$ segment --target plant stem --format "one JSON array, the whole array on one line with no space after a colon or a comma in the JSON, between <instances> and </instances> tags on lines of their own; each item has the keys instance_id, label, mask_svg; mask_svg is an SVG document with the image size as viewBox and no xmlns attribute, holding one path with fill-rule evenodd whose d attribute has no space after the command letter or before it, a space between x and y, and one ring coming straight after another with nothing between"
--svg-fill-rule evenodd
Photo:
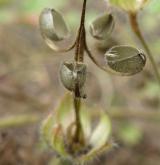
<instances>
[{"instance_id":1,"label":"plant stem","mask_svg":"<svg viewBox=\"0 0 160 165\"><path fill-rule=\"evenodd\" d=\"M160 112L158 112L151 110L147 111L143 111L142 109L135 111L133 110L135 109L127 109L111 108L107 113L110 117L117 121L118 120L126 120L127 118L130 119L134 119L146 122L152 122L158 124L156 123L160 122ZM1 117L0 120L0 129L4 129L11 128L15 127L16 128L28 125L32 125L38 123L44 116L41 114L32 113L28 114L14 115L6 117ZM92 117L96 119L99 114L99 110L94 110L92 113Z\"/></svg>"},{"instance_id":2,"label":"plant stem","mask_svg":"<svg viewBox=\"0 0 160 165\"><path fill-rule=\"evenodd\" d=\"M41 117L39 115L35 114L27 114L23 115L18 115L5 117L0 119L0 129L4 128L8 128L13 127L22 126L28 124L32 124L37 122L40 121Z\"/></svg>"},{"instance_id":3,"label":"plant stem","mask_svg":"<svg viewBox=\"0 0 160 165\"><path fill-rule=\"evenodd\" d=\"M83 62L84 55L85 41L86 40L85 35L85 20L86 8L86 4L87 0L84 0L83 3L81 18L80 25L77 38L76 41L75 59L75 61L76 63L81 62ZM80 109L81 99L80 90L78 82L75 84L75 88L74 95L75 93L74 100L74 104L76 125L76 129L74 139L75 142L77 143L81 141L81 137L82 129L80 118ZM76 71L76 67L75 65L75 69Z\"/></svg>"},{"instance_id":4,"label":"plant stem","mask_svg":"<svg viewBox=\"0 0 160 165\"><path fill-rule=\"evenodd\" d=\"M86 8L86 4L87 0L84 0L83 3L81 18L80 25L77 38L76 40L76 44L75 57L75 61L79 62L83 62L84 50L85 33L85 20Z\"/></svg>"},{"instance_id":5,"label":"plant stem","mask_svg":"<svg viewBox=\"0 0 160 165\"><path fill-rule=\"evenodd\" d=\"M145 49L147 54L148 54L148 57L151 63L156 76L159 83L160 86L160 75L158 71L158 69L156 65L156 63L150 50L140 30L139 25L137 21L137 14L135 13L130 13L129 16L131 27L133 31L136 35L142 44Z\"/></svg>"},{"instance_id":6,"label":"plant stem","mask_svg":"<svg viewBox=\"0 0 160 165\"><path fill-rule=\"evenodd\" d=\"M80 107L81 103L80 98L75 97L74 100L75 115L76 119L76 129L75 133L74 140L76 143L79 142L80 142L80 138L82 129L81 125L80 116Z\"/></svg>"}]
</instances>

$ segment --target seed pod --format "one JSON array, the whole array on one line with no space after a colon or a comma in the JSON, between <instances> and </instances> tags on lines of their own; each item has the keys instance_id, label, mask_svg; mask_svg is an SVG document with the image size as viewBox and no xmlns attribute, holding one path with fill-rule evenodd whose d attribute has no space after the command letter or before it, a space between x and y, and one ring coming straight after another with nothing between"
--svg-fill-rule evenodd
<instances>
[{"instance_id":1,"label":"seed pod","mask_svg":"<svg viewBox=\"0 0 160 165\"><path fill-rule=\"evenodd\" d=\"M106 13L102 15L97 18L91 23L90 28L91 29L89 29L92 36L93 37L99 40L103 40L107 39L108 35L109 36L113 29L115 24L114 21L113 16L110 14Z\"/></svg>"},{"instance_id":2,"label":"seed pod","mask_svg":"<svg viewBox=\"0 0 160 165\"><path fill-rule=\"evenodd\" d=\"M86 69L87 69L85 64L83 63L73 63L65 62L61 65L60 72L60 78L65 88L66 88L71 91L74 91L75 89L76 84L78 84L79 89L82 89L83 85L84 86L86 79Z\"/></svg>"},{"instance_id":3,"label":"seed pod","mask_svg":"<svg viewBox=\"0 0 160 165\"><path fill-rule=\"evenodd\" d=\"M145 65L146 61L146 58L143 52L133 47L129 46L115 46L110 49L110 50L106 52L105 57L107 61L108 66L113 70L117 72L123 73L127 73L131 75L134 74L135 74L141 71Z\"/></svg>"},{"instance_id":4,"label":"seed pod","mask_svg":"<svg viewBox=\"0 0 160 165\"><path fill-rule=\"evenodd\" d=\"M40 15L39 21L40 27L41 32L43 37L46 39L53 41L60 41L67 37L68 35L68 29L63 17L62 16L59 12L53 9L47 8L45 8Z\"/></svg>"}]
</instances>

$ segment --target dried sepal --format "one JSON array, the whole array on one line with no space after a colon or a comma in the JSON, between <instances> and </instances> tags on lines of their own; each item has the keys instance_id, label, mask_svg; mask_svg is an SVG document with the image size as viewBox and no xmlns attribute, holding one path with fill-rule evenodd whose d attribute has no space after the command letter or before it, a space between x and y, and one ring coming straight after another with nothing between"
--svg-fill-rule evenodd
<instances>
[{"instance_id":1,"label":"dried sepal","mask_svg":"<svg viewBox=\"0 0 160 165\"><path fill-rule=\"evenodd\" d=\"M93 35L91 36L99 40L104 40L108 38L112 31L114 27L115 23L114 24L114 19L112 15L107 13L103 13L105 14L101 15L94 20L90 25L89 32L90 30L90 34Z\"/></svg>"},{"instance_id":2,"label":"dried sepal","mask_svg":"<svg viewBox=\"0 0 160 165\"><path fill-rule=\"evenodd\" d=\"M60 157L60 159L67 160L69 160L74 163L78 163L82 164L94 159L95 158L100 155L104 152L109 150L113 145L113 144L110 140L111 128L111 124L107 114L101 112L97 114L99 121L96 126L92 126L93 121L92 114L93 110L92 110L85 105L82 105L82 107L80 111L80 121L82 125L83 141L83 143L79 142L75 142L73 137L75 129L74 128L74 114L73 107L71 107L72 103L72 97L70 94L66 94L58 106L54 111L54 115L52 112L42 125L41 133L47 142L52 148Z\"/></svg>"},{"instance_id":3,"label":"dried sepal","mask_svg":"<svg viewBox=\"0 0 160 165\"><path fill-rule=\"evenodd\" d=\"M131 46L126 46L122 45L124 46L116 46L112 47L109 51L106 52L105 56L108 66L113 70L120 73L128 74L132 75L137 73L141 71L144 67L146 62L146 58L143 52L142 51Z\"/></svg>"},{"instance_id":4,"label":"dried sepal","mask_svg":"<svg viewBox=\"0 0 160 165\"><path fill-rule=\"evenodd\" d=\"M101 113L100 115L100 119L99 123L95 129L95 130L92 135L90 141L91 145L95 147L94 149L96 150L98 148L104 145L106 141L107 138L108 140L111 133L111 123L109 118L105 113ZM102 138L101 139L101 140L98 139Z\"/></svg>"},{"instance_id":5,"label":"dried sepal","mask_svg":"<svg viewBox=\"0 0 160 165\"><path fill-rule=\"evenodd\" d=\"M45 8L41 13L39 19L39 24L41 33L47 45L51 48L56 51L59 50L58 46L55 44L59 41L61 41L65 39L69 36L69 31L64 19L62 15L57 11L55 9Z\"/></svg>"},{"instance_id":6,"label":"dried sepal","mask_svg":"<svg viewBox=\"0 0 160 165\"><path fill-rule=\"evenodd\" d=\"M108 152L113 146L113 144L110 139L111 131L111 123L109 117L108 118L107 114L99 112L101 113L97 114L97 117L99 117L99 122L97 126L96 126L94 130L91 134L89 141L89 146L91 146L91 147L88 153L79 157L80 162L88 162L92 160L103 153L104 152Z\"/></svg>"}]
</instances>

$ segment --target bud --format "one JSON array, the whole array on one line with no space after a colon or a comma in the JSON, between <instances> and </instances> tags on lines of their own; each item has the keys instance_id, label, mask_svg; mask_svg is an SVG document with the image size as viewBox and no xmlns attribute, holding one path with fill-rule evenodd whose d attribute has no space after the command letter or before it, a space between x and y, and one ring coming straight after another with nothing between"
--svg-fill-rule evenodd
<instances>
[{"instance_id":1,"label":"bud","mask_svg":"<svg viewBox=\"0 0 160 165\"><path fill-rule=\"evenodd\" d=\"M106 13L102 15L97 18L91 23L90 28L90 32L92 36L93 37L100 40L104 40L108 38L111 33L113 29L115 24L114 25L114 20L112 15L107 13Z\"/></svg>"},{"instance_id":2,"label":"bud","mask_svg":"<svg viewBox=\"0 0 160 165\"><path fill-rule=\"evenodd\" d=\"M71 91L74 91L76 86L77 83L79 88L79 89L83 89L82 88L84 85L86 80L87 68L85 64L84 63L70 62L72 63L66 62L65 62L61 65L60 72L60 77L62 84L63 82L64 87Z\"/></svg>"},{"instance_id":3,"label":"bud","mask_svg":"<svg viewBox=\"0 0 160 165\"><path fill-rule=\"evenodd\" d=\"M149 0L105 0L107 1L111 2L109 3L124 10L131 13L134 13L141 9L143 9L143 8Z\"/></svg>"},{"instance_id":4,"label":"bud","mask_svg":"<svg viewBox=\"0 0 160 165\"><path fill-rule=\"evenodd\" d=\"M93 123L92 118L92 111L87 106L83 105L82 106L80 112L80 120L82 128L82 132L83 136L81 141L74 141L73 137L75 132L75 123L74 110L72 106L73 102L72 97L70 94L66 94L62 101L60 103L58 107L54 110L54 114L52 113L46 118L42 125L41 131L42 135L42 136L47 143L63 160L65 159L77 164L79 163L83 164L95 158L102 153L107 151L111 148L113 144L110 140L111 128L111 124L109 118L105 113L98 111L97 116L98 118L99 116L99 121L97 126L96 127L94 122L94 128L91 124Z\"/></svg>"},{"instance_id":5,"label":"bud","mask_svg":"<svg viewBox=\"0 0 160 165\"><path fill-rule=\"evenodd\" d=\"M107 61L108 66L113 70L117 72L130 74L131 75L135 74L141 71L145 65L146 61L146 58L143 52L133 47L129 46L115 46L110 49L110 50L106 52L105 57Z\"/></svg>"}]
</instances>

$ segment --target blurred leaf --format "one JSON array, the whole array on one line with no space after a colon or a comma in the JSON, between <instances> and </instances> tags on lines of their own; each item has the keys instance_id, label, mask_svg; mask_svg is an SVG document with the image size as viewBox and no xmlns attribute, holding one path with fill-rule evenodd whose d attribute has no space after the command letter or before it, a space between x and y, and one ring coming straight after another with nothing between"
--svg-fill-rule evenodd
<instances>
[{"instance_id":1,"label":"blurred leaf","mask_svg":"<svg viewBox=\"0 0 160 165\"><path fill-rule=\"evenodd\" d=\"M77 28L77 26L79 23L79 19L76 18L79 18L79 12L78 14L77 10L73 10L70 12L65 13L65 17L67 21L68 23L69 21L70 28Z\"/></svg>"},{"instance_id":2,"label":"blurred leaf","mask_svg":"<svg viewBox=\"0 0 160 165\"><path fill-rule=\"evenodd\" d=\"M6 10L0 10L0 23L1 23L5 22L3 23L10 22L14 19L15 16L13 12L9 12Z\"/></svg>"},{"instance_id":3,"label":"blurred leaf","mask_svg":"<svg viewBox=\"0 0 160 165\"><path fill-rule=\"evenodd\" d=\"M121 127L120 126L119 135L120 139L122 139L124 143L127 143L125 144L133 146L139 143L142 138L142 134L141 130L137 127L130 123L123 123Z\"/></svg>"},{"instance_id":4,"label":"blurred leaf","mask_svg":"<svg viewBox=\"0 0 160 165\"><path fill-rule=\"evenodd\" d=\"M143 94L150 98L160 97L160 88L158 83L152 82L148 82L145 87L144 89L144 93Z\"/></svg>"},{"instance_id":5,"label":"blurred leaf","mask_svg":"<svg viewBox=\"0 0 160 165\"><path fill-rule=\"evenodd\" d=\"M2 7L8 5L14 1L15 0L0 0L0 7Z\"/></svg>"},{"instance_id":6,"label":"blurred leaf","mask_svg":"<svg viewBox=\"0 0 160 165\"><path fill-rule=\"evenodd\" d=\"M148 6L147 7L148 11L152 12L153 13L159 13L160 11L160 2L157 0L152 0Z\"/></svg>"},{"instance_id":7,"label":"blurred leaf","mask_svg":"<svg viewBox=\"0 0 160 165\"><path fill-rule=\"evenodd\" d=\"M26 10L28 12L35 12L39 11L38 12L42 10L43 8L48 7L60 8L66 5L67 3L67 1L61 0L56 1L52 0L25 0L23 6L24 10Z\"/></svg>"},{"instance_id":8,"label":"blurred leaf","mask_svg":"<svg viewBox=\"0 0 160 165\"><path fill-rule=\"evenodd\" d=\"M109 137L111 133L111 122L109 118L106 114L102 114L100 118L100 121L98 125L93 132L93 133L91 137L91 141L90 139L92 145L94 145L94 150L95 150L103 146L109 138Z\"/></svg>"}]
</instances>

